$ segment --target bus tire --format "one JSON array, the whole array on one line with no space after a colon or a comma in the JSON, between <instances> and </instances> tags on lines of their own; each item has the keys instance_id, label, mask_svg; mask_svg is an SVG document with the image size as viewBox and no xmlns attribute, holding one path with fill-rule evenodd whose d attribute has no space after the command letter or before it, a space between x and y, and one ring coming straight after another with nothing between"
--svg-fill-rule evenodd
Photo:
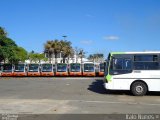
<instances>
[{"instance_id":1,"label":"bus tire","mask_svg":"<svg viewBox=\"0 0 160 120\"><path fill-rule=\"evenodd\" d=\"M131 86L131 91L134 96L142 96L146 94L148 90L147 87L147 86L144 82L138 81L136 82L134 82Z\"/></svg>"}]
</instances>

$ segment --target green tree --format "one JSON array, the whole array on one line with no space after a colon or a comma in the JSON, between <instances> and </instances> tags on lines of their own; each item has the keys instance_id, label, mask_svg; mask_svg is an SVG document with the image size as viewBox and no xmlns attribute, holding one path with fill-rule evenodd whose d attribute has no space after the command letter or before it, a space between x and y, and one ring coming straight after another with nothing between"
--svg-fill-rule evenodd
<instances>
[{"instance_id":1,"label":"green tree","mask_svg":"<svg viewBox=\"0 0 160 120\"><path fill-rule=\"evenodd\" d=\"M12 39L6 38L7 39L2 38L5 40L0 39L0 61L4 61L5 64L5 62L14 63L18 63L19 61L24 62L26 60L27 56L27 52L24 48L20 47L18 47Z\"/></svg>"},{"instance_id":2,"label":"green tree","mask_svg":"<svg viewBox=\"0 0 160 120\"><path fill-rule=\"evenodd\" d=\"M28 54L28 57L31 63L33 62L37 63L41 63L41 61L47 61L47 59L43 53L41 54L37 53L33 52L35 53L31 52Z\"/></svg>"},{"instance_id":3,"label":"green tree","mask_svg":"<svg viewBox=\"0 0 160 120\"><path fill-rule=\"evenodd\" d=\"M13 46L17 46L17 44L11 39L4 36L0 36L0 46L5 46L9 47Z\"/></svg>"},{"instance_id":4,"label":"green tree","mask_svg":"<svg viewBox=\"0 0 160 120\"><path fill-rule=\"evenodd\" d=\"M4 64L9 56L10 49L9 51L10 48L4 46L0 46L0 62L2 62L3 60Z\"/></svg>"},{"instance_id":5,"label":"green tree","mask_svg":"<svg viewBox=\"0 0 160 120\"><path fill-rule=\"evenodd\" d=\"M3 61L5 62L3 63L8 62L12 62L10 63L16 62L16 50L17 46L15 42L11 39L1 35L0 38L0 59L1 57L0 62Z\"/></svg>"},{"instance_id":6,"label":"green tree","mask_svg":"<svg viewBox=\"0 0 160 120\"><path fill-rule=\"evenodd\" d=\"M0 36L2 36L6 37L7 35L7 33L3 27L0 27Z\"/></svg>"},{"instance_id":7,"label":"green tree","mask_svg":"<svg viewBox=\"0 0 160 120\"><path fill-rule=\"evenodd\" d=\"M7 37L7 32L3 29L5 28L0 27L0 62L4 61L2 62L6 63L4 62L15 63L19 63L17 62L22 61L24 62L27 57L27 52L24 48L17 46L17 44L11 39Z\"/></svg>"},{"instance_id":8,"label":"green tree","mask_svg":"<svg viewBox=\"0 0 160 120\"><path fill-rule=\"evenodd\" d=\"M40 64L41 62L42 61L46 61L46 57L45 56L42 52L42 54L38 54L37 52L36 57L37 55L37 60L38 60Z\"/></svg>"},{"instance_id":9,"label":"green tree","mask_svg":"<svg viewBox=\"0 0 160 120\"><path fill-rule=\"evenodd\" d=\"M25 61L27 58L27 52L24 48L20 47L17 47L16 49L16 53L18 57L18 61L25 62Z\"/></svg>"},{"instance_id":10,"label":"green tree","mask_svg":"<svg viewBox=\"0 0 160 120\"><path fill-rule=\"evenodd\" d=\"M36 59L37 55L36 57L35 53L31 52L28 54L28 58L30 61L30 63L35 62L36 64L37 61L37 57Z\"/></svg>"}]
</instances>

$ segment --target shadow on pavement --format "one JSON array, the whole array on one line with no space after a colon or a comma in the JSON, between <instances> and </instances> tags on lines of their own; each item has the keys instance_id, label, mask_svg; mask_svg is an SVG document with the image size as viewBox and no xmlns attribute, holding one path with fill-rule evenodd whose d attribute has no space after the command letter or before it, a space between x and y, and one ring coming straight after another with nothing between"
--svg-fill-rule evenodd
<instances>
[{"instance_id":1,"label":"shadow on pavement","mask_svg":"<svg viewBox=\"0 0 160 120\"><path fill-rule=\"evenodd\" d=\"M160 96L160 92L149 92L148 91L147 96Z\"/></svg>"},{"instance_id":2,"label":"shadow on pavement","mask_svg":"<svg viewBox=\"0 0 160 120\"><path fill-rule=\"evenodd\" d=\"M99 80L101 79L93 81L91 85L89 85L88 90L89 90L96 93L102 94L106 94L107 92L103 85L103 80Z\"/></svg>"},{"instance_id":3,"label":"shadow on pavement","mask_svg":"<svg viewBox=\"0 0 160 120\"><path fill-rule=\"evenodd\" d=\"M91 85L89 85L88 90L89 90L96 93L102 94L106 94L107 96L107 94L112 95L131 95L130 91L121 91L123 90L118 91L110 90L106 90L103 85L104 81L103 83L103 80L99 79L95 79L97 80L93 81Z\"/></svg>"}]
</instances>

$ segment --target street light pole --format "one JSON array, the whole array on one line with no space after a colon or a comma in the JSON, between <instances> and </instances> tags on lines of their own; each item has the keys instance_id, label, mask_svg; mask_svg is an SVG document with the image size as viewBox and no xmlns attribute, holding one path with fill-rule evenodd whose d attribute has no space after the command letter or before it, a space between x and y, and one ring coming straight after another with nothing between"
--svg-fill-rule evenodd
<instances>
[{"instance_id":1,"label":"street light pole","mask_svg":"<svg viewBox=\"0 0 160 120\"><path fill-rule=\"evenodd\" d=\"M65 42L67 36L65 35L61 37L65 38L64 39Z\"/></svg>"},{"instance_id":2,"label":"street light pole","mask_svg":"<svg viewBox=\"0 0 160 120\"><path fill-rule=\"evenodd\" d=\"M62 51L61 50L60 55L61 61L63 61L62 57L61 59L62 55ZM61 37L65 38L64 39L64 42L66 40L67 36L65 35Z\"/></svg>"}]
</instances>

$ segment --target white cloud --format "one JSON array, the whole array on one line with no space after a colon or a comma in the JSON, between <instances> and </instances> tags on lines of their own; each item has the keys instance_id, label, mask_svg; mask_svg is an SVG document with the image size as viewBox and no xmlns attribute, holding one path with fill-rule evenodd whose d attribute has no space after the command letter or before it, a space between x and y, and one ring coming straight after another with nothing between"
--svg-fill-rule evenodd
<instances>
[{"instance_id":1,"label":"white cloud","mask_svg":"<svg viewBox=\"0 0 160 120\"><path fill-rule=\"evenodd\" d=\"M84 44L88 45L93 43L93 41L91 40L84 40L79 42L82 44Z\"/></svg>"},{"instance_id":2,"label":"white cloud","mask_svg":"<svg viewBox=\"0 0 160 120\"><path fill-rule=\"evenodd\" d=\"M120 38L119 37L114 35L109 35L111 36L105 36L104 39L107 40L119 40Z\"/></svg>"}]
</instances>

